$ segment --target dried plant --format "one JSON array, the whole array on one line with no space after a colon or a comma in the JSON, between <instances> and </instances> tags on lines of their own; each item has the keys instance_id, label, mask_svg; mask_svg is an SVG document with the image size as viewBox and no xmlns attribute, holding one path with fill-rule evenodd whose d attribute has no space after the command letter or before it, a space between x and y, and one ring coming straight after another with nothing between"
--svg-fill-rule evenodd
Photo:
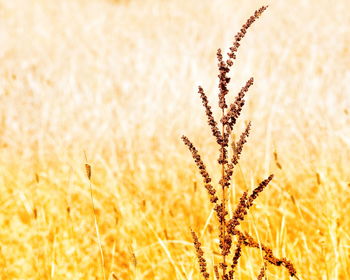
<instances>
[{"instance_id":1,"label":"dried plant","mask_svg":"<svg viewBox=\"0 0 350 280\"><path fill-rule=\"evenodd\" d=\"M214 206L219 225L219 239L220 255L223 257L220 263L214 265L214 272L215 278L225 280L234 279L234 275L241 255L243 246L260 249L263 255L264 262L256 279L264 279L268 263L277 266L284 266L292 277L298 279L295 268L291 262L284 258L280 259L274 256L272 250L263 244L256 241L247 232L243 232L237 228L245 218L249 209L253 205L254 201L258 196L268 185L273 178L273 175L262 181L253 191L250 195L246 192L243 193L237 206L233 213L228 213L228 206L227 191L230 187L234 168L238 163L241 153L249 135L251 125L250 121L236 143L231 138L233 129L245 103L245 95L248 90L253 84L254 80L251 77L242 88L235 99L233 103L228 106L226 102L226 96L229 92L228 87L230 80L228 74L236 58L236 53L242 40L251 24L266 10L267 6L263 6L254 13L246 22L236 36L232 46L227 54L229 59L224 60L221 49L218 49L217 54L219 73L219 91L218 96L221 113L220 126L215 119L207 97L202 87L199 87L198 92L205 110L209 125L219 147L219 153L218 162L221 168L221 178L219 182L220 192L213 186L211 178L206 168L197 149L186 136L182 136L183 142L189 149L204 181L204 185ZM210 275L207 269L207 265L201 245L195 232L192 229L191 232L197 256L201 274L205 279L209 279ZM233 152L230 157L228 149L229 143L233 148ZM236 245L234 250L232 250L232 243L236 239ZM231 257L231 264L229 264L229 257Z\"/></svg>"}]
</instances>

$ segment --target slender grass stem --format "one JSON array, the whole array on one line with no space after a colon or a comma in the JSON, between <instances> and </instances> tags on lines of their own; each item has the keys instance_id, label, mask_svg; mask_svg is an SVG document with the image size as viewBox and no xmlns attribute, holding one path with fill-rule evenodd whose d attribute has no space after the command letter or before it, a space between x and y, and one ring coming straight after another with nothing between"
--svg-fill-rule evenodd
<instances>
[{"instance_id":1,"label":"slender grass stem","mask_svg":"<svg viewBox=\"0 0 350 280\"><path fill-rule=\"evenodd\" d=\"M102 269L103 279L106 280L105 268L105 264L104 257L99 229L97 219L94 201L93 196L92 186L91 181L91 166L87 163L87 159L85 151L84 152L86 162L85 164L86 172L89 182L90 194L92 207L94 220L95 229L98 243L100 253L101 265Z\"/></svg>"},{"instance_id":2,"label":"slender grass stem","mask_svg":"<svg viewBox=\"0 0 350 280\"><path fill-rule=\"evenodd\" d=\"M89 180L90 193L92 205L93 211L94 221L96 233L100 254L102 270L102 272L104 280L106 280L105 269L104 270L105 265L104 256L102 246L101 239L98 226L97 218L94 204L92 188L91 181Z\"/></svg>"}]
</instances>

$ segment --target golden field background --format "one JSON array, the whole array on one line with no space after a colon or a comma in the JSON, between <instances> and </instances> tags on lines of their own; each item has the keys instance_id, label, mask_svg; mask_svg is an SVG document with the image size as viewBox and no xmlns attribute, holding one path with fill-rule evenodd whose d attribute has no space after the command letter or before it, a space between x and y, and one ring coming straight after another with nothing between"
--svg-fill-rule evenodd
<instances>
[{"instance_id":1,"label":"golden field background","mask_svg":"<svg viewBox=\"0 0 350 280\"><path fill-rule=\"evenodd\" d=\"M108 279L201 279L190 234L190 227L199 232L209 265L219 260L216 251L217 238L215 220L198 171L180 138L183 133L195 143L214 178L219 177L216 167L216 145L213 140L197 93L197 85L203 85L213 106L217 101L217 85L216 50L221 47L227 50L240 27L253 12L263 4L270 4L269 8L250 29L238 53L238 60L232 72L231 100L248 78L254 76L255 82L247 96L247 102L236 131L240 133L246 120L252 120L252 131L236 173L230 195L230 207L234 207L243 191L255 187L258 181L273 173L275 177L269 187L260 195L242 227L257 239L272 247L276 256L289 258L296 267L300 279L350 279L350 96L350 2L346 0L333 1L321 0L254 1L188 0L167 1L155 0L131 1L84 0L0 0L0 279L103 279L87 178L84 169L84 150L92 167L92 183L105 262L105 270ZM257 250L244 249L237 279L256 279L262 259ZM287 271L268 266L268 279L289 279ZM279 168L273 154L278 154Z\"/></svg>"}]
</instances>

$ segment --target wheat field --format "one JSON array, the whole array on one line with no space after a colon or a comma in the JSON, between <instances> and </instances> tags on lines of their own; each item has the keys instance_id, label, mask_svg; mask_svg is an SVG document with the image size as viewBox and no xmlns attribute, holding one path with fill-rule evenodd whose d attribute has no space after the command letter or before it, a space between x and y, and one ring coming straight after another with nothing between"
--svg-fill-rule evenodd
<instances>
[{"instance_id":1,"label":"wheat field","mask_svg":"<svg viewBox=\"0 0 350 280\"><path fill-rule=\"evenodd\" d=\"M236 64L231 72L230 101L252 75L255 81L247 96L247 102L235 132L239 133L247 121L252 121L252 130L235 173L229 195L229 211L233 210L244 190L250 190L261 180L273 172L274 177L267 190L261 194L241 227L255 238L269 245L277 256L285 257L292 261L300 279L350 280L350 2L346 0L332 1L324 0L248 1L194 0L154 1L70 0L0 0L0 279L201 279L191 236L191 228L199 233L210 270L218 255L213 211L198 171L181 139L182 134L188 135L200 151L210 173L216 180L220 174L216 167L216 144L211 137L197 91L198 84L205 89L212 104L217 103L217 48L227 49L243 23L261 5L268 4L269 8L250 29L239 50ZM237 273L237 279L256 279L261 259L258 251L245 249ZM268 266L267 279L291 279L285 269ZM100 239L96 234L89 182L84 169L87 162L91 167L91 184ZM100 242L104 260L102 264Z\"/></svg>"}]
</instances>

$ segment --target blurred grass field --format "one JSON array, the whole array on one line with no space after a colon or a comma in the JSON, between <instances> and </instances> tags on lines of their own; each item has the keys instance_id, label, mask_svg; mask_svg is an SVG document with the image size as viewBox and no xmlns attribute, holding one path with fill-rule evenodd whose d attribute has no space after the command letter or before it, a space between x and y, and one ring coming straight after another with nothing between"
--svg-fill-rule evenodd
<instances>
[{"instance_id":1,"label":"blurred grass field","mask_svg":"<svg viewBox=\"0 0 350 280\"><path fill-rule=\"evenodd\" d=\"M197 92L198 84L204 87L213 105L217 100L217 71L215 54L218 47L228 50L235 34L250 15L264 3L270 7L249 31L239 50L237 62L232 72L231 99L252 75L255 79L236 132L240 133L245 121L252 120L252 132L243 153L230 196L232 209L243 191L255 187L258 181L274 173L273 182L259 198L242 227L256 238L272 247L276 256L286 257L294 263L300 279L350 279L350 32L349 1L312 0L262 1L180 0L175 1L39 0L0 0L0 279L102 279L100 258L94 226L88 181L84 168L84 150L92 167L92 182L106 271L108 279L201 279L190 234L190 227L202 234L201 239L206 256L211 261L215 260L216 228L204 226L213 213L198 171L180 137L185 134L196 144L213 177L218 178L219 171L216 167L216 145L212 139ZM262 259L255 250L245 249L238 273L239 279L256 279ZM287 271L269 266L268 279L289 279Z\"/></svg>"}]
</instances>

